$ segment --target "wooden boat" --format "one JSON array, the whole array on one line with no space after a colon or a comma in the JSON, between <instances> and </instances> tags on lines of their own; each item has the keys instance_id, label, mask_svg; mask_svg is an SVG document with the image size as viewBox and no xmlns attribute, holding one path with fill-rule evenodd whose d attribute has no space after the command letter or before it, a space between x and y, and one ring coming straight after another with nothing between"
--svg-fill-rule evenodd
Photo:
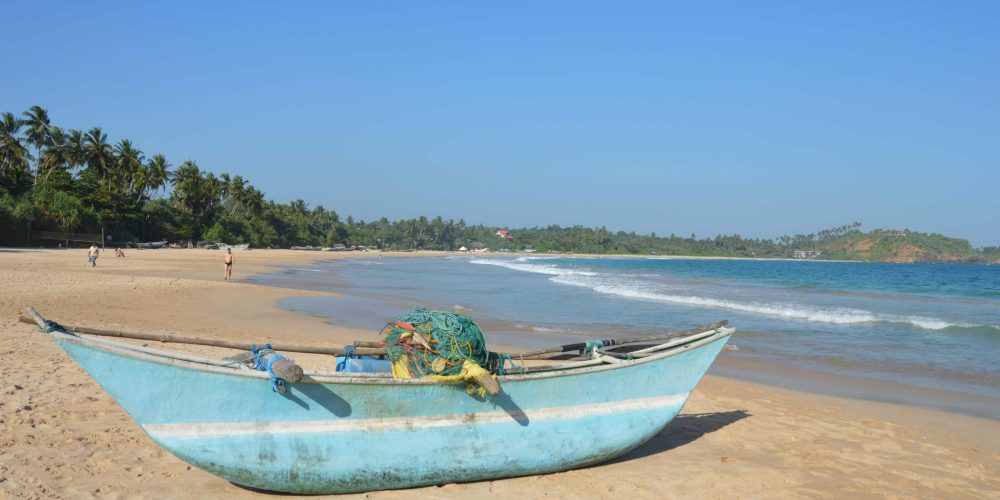
<instances>
[{"instance_id":1,"label":"wooden boat","mask_svg":"<svg viewBox=\"0 0 1000 500\"><path fill-rule=\"evenodd\" d=\"M169 243L166 241L160 241L158 242L144 242L136 243L137 248L144 249L159 249L164 247Z\"/></svg>"},{"instance_id":2,"label":"wooden boat","mask_svg":"<svg viewBox=\"0 0 1000 500\"><path fill-rule=\"evenodd\" d=\"M248 243L233 245L222 243L216 245L216 249L223 250L229 249L234 251L239 250L248 250L250 245Z\"/></svg>"},{"instance_id":3,"label":"wooden boat","mask_svg":"<svg viewBox=\"0 0 1000 500\"><path fill-rule=\"evenodd\" d=\"M305 372L298 383L289 383L283 394L272 390L272 379L265 373L230 360L212 359L84 335L79 332L127 335L82 328L68 329L43 319L31 310L36 322L126 410L155 442L186 462L239 485L266 490L307 494L359 492L557 472L601 462L620 456L658 434L677 414L734 331L723 323L631 344L601 341L585 360L535 367L496 378L502 390L495 396L468 395L463 384L445 384L423 379L394 379L383 373ZM522 354L526 357L590 348L581 343ZM136 333L137 338L182 342L191 340Z\"/></svg>"}]
</instances>

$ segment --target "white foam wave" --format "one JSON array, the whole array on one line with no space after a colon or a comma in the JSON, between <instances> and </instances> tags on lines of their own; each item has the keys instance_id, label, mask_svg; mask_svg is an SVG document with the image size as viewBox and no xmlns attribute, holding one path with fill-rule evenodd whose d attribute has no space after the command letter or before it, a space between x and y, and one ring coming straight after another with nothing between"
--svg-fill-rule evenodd
<instances>
[{"instance_id":1,"label":"white foam wave","mask_svg":"<svg viewBox=\"0 0 1000 500\"><path fill-rule=\"evenodd\" d=\"M909 316L879 313L855 308L839 307L825 308L798 304L780 303L745 302L693 295L684 295L649 289L641 283L619 276L601 275L595 272L562 268L555 265L532 264L528 262L544 259L522 257L515 260L487 259L473 259L472 263L497 266L515 270L550 275L553 282L592 289L596 292L632 299L685 305L689 306L722 309L794 320L838 324L858 324L882 322L909 324L927 330L941 330L953 327L969 328L994 325L979 325L947 321L942 319L920 316Z\"/></svg>"},{"instance_id":2,"label":"white foam wave","mask_svg":"<svg viewBox=\"0 0 1000 500\"><path fill-rule=\"evenodd\" d=\"M634 286L608 284L563 277L552 277L553 282L589 288L599 293L614 295L627 298L700 307L723 309L795 320L839 324L857 324L883 322L907 323L926 330L940 330L952 327L973 327L978 326L964 323L955 323L935 318L916 316L904 316L878 313L854 308L821 308L794 304L778 303L758 303L742 302L691 295L680 295L647 290Z\"/></svg>"},{"instance_id":3,"label":"white foam wave","mask_svg":"<svg viewBox=\"0 0 1000 500\"><path fill-rule=\"evenodd\" d=\"M515 260L485 259L476 259L470 260L470 263L497 266L515 270L557 276L594 276L598 274L590 271L584 271L562 268L555 265L550 265L530 264L528 258L523 262L520 258Z\"/></svg>"}]
</instances>

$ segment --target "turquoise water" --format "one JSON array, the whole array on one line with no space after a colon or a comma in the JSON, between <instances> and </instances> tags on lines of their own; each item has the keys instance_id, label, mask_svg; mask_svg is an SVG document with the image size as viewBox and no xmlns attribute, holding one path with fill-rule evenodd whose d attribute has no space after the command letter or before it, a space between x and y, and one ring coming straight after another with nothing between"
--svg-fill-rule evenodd
<instances>
[{"instance_id":1,"label":"turquoise water","mask_svg":"<svg viewBox=\"0 0 1000 500\"><path fill-rule=\"evenodd\" d=\"M377 331L385 322L416 305L465 310L487 327L490 340L527 345L561 344L583 337L601 338L687 328L726 319L739 330L732 344L740 349L725 356L802 369L904 384L910 387L968 394L1000 403L1000 266L974 265L850 263L792 261L475 257L387 259L381 264L375 258L326 262L253 278L260 283L348 292L346 297L302 298L286 300L285 307L329 318L335 323ZM977 413L996 417L995 410Z\"/></svg>"}]
</instances>

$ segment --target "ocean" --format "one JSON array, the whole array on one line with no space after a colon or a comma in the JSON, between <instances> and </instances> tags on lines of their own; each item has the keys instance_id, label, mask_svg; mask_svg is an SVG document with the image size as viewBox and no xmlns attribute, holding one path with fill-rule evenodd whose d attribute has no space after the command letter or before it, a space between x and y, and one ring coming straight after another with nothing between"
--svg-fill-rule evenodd
<instances>
[{"instance_id":1,"label":"ocean","mask_svg":"<svg viewBox=\"0 0 1000 500\"><path fill-rule=\"evenodd\" d=\"M488 341L528 347L564 344L586 338L607 338L689 328L726 319L738 332L714 369L714 373L811 391L919 405L1000 419L1000 266L755 260L464 256L433 258L388 258L380 262L377 255L292 267L250 279L261 284L342 292L342 297L293 297L282 302L284 308L328 318L332 323L371 330L373 335L391 319L417 306L461 311L473 316L485 329Z\"/></svg>"}]
</instances>

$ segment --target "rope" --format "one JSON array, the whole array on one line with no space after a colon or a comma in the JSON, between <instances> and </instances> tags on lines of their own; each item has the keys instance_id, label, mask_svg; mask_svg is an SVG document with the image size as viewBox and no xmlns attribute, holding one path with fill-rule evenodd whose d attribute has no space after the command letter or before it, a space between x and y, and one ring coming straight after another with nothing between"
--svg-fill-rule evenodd
<instances>
[{"instance_id":1,"label":"rope","mask_svg":"<svg viewBox=\"0 0 1000 500\"><path fill-rule=\"evenodd\" d=\"M411 312L386 325L381 332L386 345L387 358L394 363L405 359L405 370L414 377L461 375L465 361L471 361L497 375L506 373L505 366L511 356L489 351L481 329L470 317L459 313L429 310L418 307Z\"/></svg>"},{"instance_id":2,"label":"rope","mask_svg":"<svg viewBox=\"0 0 1000 500\"><path fill-rule=\"evenodd\" d=\"M250 352L250 354L244 357L240 358L234 356L232 357L224 358L223 361L229 361L225 364L228 366L233 365L241 365L245 363L252 362L255 358L254 354Z\"/></svg>"},{"instance_id":3,"label":"rope","mask_svg":"<svg viewBox=\"0 0 1000 500\"><path fill-rule=\"evenodd\" d=\"M527 369L523 362L523 358L521 361L521 365L519 366L514 362L509 354L503 353L498 353L490 351L488 354L488 359L486 367L491 373L502 376L512 372L506 368L506 364L510 363L511 370L516 368L518 373L523 374L527 373Z\"/></svg>"},{"instance_id":4,"label":"rope","mask_svg":"<svg viewBox=\"0 0 1000 500\"><path fill-rule=\"evenodd\" d=\"M73 332L56 322L51 320L45 320L45 327L40 329L43 333L47 333L56 332L62 333L76 337L80 336L74 332Z\"/></svg>"},{"instance_id":5,"label":"rope","mask_svg":"<svg viewBox=\"0 0 1000 500\"><path fill-rule=\"evenodd\" d=\"M345 354L341 360L337 363L336 368L336 372L341 372L345 370L348 359L353 358L354 354L355 346L353 344L344 346Z\"/></svg>"},{"instance_id":6,"label":"rope","mask_svg":"<svg viewBox=\"0 0 1000 500\"><path fill-rule=\"evenodd\" d=\"M282 355L273 350L269 342L264 347L258 348L256 344L252 344L252 350L254 366L259 370L267 373L272 382L272 391L284 395L287 390L287 386L284 380L278 377L273 373L272 368L273 363L280 359L288 359Z\"/></svg>"},{"instance_id":7,"label":"rope","mask_svg":"<svg viewBox=\"0 0 1000 500\"><path fill-rule=\"evenodd\" d=\"M581 350L581 359L589 359L594 357L595 350L599 349L604 346L604 340L587 340L584 349Z\"/></svg>"}]
</instances>

